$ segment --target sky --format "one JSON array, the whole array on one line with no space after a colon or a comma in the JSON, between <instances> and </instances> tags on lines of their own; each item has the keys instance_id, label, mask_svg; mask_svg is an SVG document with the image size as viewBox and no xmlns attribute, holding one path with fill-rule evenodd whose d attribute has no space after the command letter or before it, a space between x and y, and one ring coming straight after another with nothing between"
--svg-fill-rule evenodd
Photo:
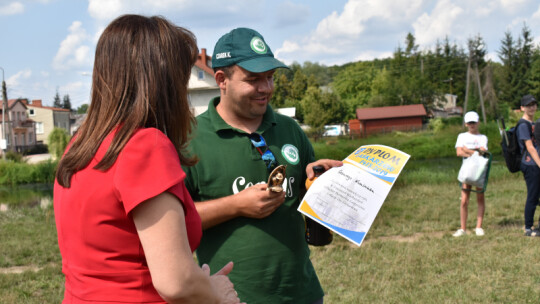
<instances>
[{"instance_id":1,"label":"sky","mask_svg":"<svg viewBox=\"0 0 540 304\"><path fill-rule=\"evenodd\" d=\"M505 32L510 32L514 38L519 37L524 25L530 28L535 44L540 43L540 1L536 0L231 0L225 1L205 0L0 0L0 63L7 86L8 99L22 98L41 99L45 105L52 105L56 92L62 97L69 94L73 109L89 102L92 68L96 42L106 25L115 18L124 14L160 15L175 23L192 31L197 37L199 48L206 48L211 55L215 42L224 34L237 27L250 27L260 32L277 58L288 64L310 62L328 66L378 58L389 58L398 47L403 47L408 33L413 33L421 51L432 49L437 42L448 38L450 42L466 48L467 39L480 35L486 43L489 59L498 61L497 51Z\"/></svg>"}]
</instances>

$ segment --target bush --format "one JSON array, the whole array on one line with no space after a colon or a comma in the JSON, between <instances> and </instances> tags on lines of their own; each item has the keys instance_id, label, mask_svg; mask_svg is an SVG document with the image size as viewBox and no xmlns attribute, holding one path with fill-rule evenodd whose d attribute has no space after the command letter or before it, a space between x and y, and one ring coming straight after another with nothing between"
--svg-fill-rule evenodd
<instances>
[{"instance_id":1,"label":"bush","mask_svg":"<svg viewBox=\"0 0 540 304\"><path fill-rule=\"evenodd\" d=\"M30 155L41 154L49 153L47 145L42 144L38 144L33 147L25 152L26 155Z\"/></svg>"},{"instance_id":2,"label":"bush","mask_svg":"<svg viewBox=\"0 0 540 304\"><path fill-rule=\"evenodd\" d=\"M429 123L429 128L434 132L436 133L444 129L444 123L441 118L434 118L436 119L432 119Z\"/></svg>"},{"instance_id":3,"label":"bush","mask_svg":"<svg viewBox=\"0 0 540 304\"><path fill-rule=\"evenodd\" d=\"M14 162L20 163L24 162L23 157L23 155L13 151L8 151L6 154L6 159L7 159Z\"/></svg>"},{"instance_id":4,"label":"bush","mask_svg":"<svg viewBox=\"0 0 540 304\"><path fill-rule=\"evenodd\" d=\"M59 128L54 128L48 137L49 143L49 148L50 152L56 159L60 159L62 157L63 153L69 142L70 138L66 130Z\"/></svg>"},{"instance_id":5,"label":"bush","mask_svg":"<svg viewBox=\"0 0 540 304\"><path fill-rule=\"evenodd\" d=\"M58 162L49 160L35 164L31 164L2 161L0 163L0 185L7 185L12 186L22 184L47 183L53 183Z\"/></svg>"}]
</instances>

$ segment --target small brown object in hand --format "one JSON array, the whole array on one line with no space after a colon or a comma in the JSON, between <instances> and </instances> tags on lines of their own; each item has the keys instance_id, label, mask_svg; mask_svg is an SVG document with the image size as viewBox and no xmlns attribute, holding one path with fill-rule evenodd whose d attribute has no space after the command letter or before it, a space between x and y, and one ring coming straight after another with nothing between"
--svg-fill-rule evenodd
<instances>
[{"instance_id":1,"label":"small brown object in hand","mask_svg":"<svg viewBox=\"0 0 540 304\"><path fill-rule=\"evenodd\" d=\"M286 166L282 165L281 165L277 167L270 173L268 181L268 188L266 188L270 191L277 192L282 192L283 190L283 186L282 186L286 176Z\"/></svg>"}]
</instances>

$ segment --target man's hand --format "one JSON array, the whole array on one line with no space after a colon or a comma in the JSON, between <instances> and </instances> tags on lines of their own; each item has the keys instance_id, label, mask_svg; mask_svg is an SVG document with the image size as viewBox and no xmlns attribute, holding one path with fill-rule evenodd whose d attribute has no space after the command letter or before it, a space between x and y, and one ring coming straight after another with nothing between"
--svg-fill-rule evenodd
<instances>
[{"instance_id":1,"label":"man's hand","mask_svg":"<svg viewBox=\"0 0 540 304\"><path fill-rule=\"evenodd\" d=\"M268 186L265 184L257 184L245 189L235 195L235 199L237 200L237 205L236 207L240 215L245 217L261 219L266 217L273 213L285 200L285 191L280 192L266 191Z\"/></svg>"},{"instance_id":2,"label":"man's hand","mask_svg":"<svg viewBox=\"0 0 540 304\"><path fill-rule=\"evenodd\" d=\"M315 175L313 169L314 166L323 166L325 169L325 171L333 167L339 167L343 165L342 161L333 160L329 159L321 159L307 165L306 169L306 173L309 180L313 179Z\"/></svg>"}]
</instances>

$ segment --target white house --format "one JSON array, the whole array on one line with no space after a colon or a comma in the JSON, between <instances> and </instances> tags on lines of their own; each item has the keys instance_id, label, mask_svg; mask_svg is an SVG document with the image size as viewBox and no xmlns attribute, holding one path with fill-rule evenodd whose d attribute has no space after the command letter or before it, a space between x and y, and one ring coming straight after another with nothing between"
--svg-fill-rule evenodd
<instances>
[{"instance_id":1,"label":"white house","mask_svg":"<svg viewBox=\"0 0 540 304\"><path fill-rule=\"evenodd\" d=\"M3 127L5 124L6 146L7 150L15 151L21 153L26 151L36 145L36 135L34 121L27 116L27 109L26 105L22 100L16 99L8 100L6 112L7 115L0 115L0 136L3 136L4 132ZM5 118L5 122L2 120Z\"/></svg>"},{"instance_id":2,"label":"white house","mask_svg":"<svg viewBox=\"0 0 540 304\"><path fill-rule=\"evenodd\" d=\"M48 137L49 135L55 127L65 129L68 134L70 134L71 126L70 115L71 111L67 109L43 106L42 104L42 100L34 100L30 101L25 99L24 101L27 107L28 116L36 123L36 135L37 141L48 145Z\"/></svg>"},{"instance_id":3,"label":"white house","mask_svg":"<svg viewBox=\"0 0 540 304\"><path fill-rule=\"evenodd\" d=\"M206 110L211 99L220 95L220 91L215 81L213 71L211 67L211 57L206 54L206 49L202 48L194 67L192 69L188 86L188 90L191 107L194 114L196 116L202 113Z\"/></svg>"}]
</instances>

